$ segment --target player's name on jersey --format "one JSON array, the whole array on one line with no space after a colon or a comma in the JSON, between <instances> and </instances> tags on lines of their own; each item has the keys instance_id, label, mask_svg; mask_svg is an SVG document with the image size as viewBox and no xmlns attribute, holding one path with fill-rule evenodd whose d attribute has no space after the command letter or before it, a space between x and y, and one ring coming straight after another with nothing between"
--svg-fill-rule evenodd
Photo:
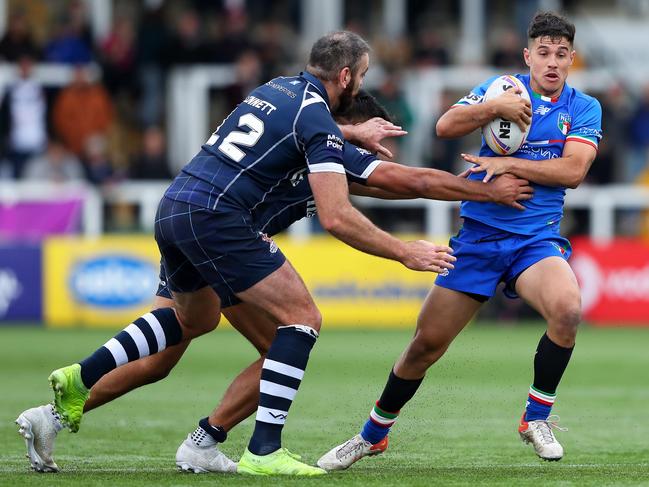
<instances>
[{"instance_id":1,"label":"player's name on jersey","mask_svg":"<svg viewBox=\"0 0 649 487\"><path fill-rule=\"evenodd\" d=\"M275 106L268 102L251 95L249 95L244 99L244 103L245 103L251 106L259 109L267 115L270 115L276 108Z\"/></svg>"}]
</instances>

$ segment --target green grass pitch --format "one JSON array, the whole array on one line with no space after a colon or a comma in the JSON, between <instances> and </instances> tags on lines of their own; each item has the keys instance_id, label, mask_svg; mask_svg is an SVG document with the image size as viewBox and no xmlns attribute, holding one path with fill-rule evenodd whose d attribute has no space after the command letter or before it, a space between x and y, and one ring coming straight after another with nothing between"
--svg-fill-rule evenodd
<instances>
[{"instance_id":1,"label":"green grass pitch","mask_svg":"<svg viewBox=\"0 0 649 487\"><path fill-rule=\"evenodd\" d=\"M417 395L404 410L391 435L391 446L384 456L362 460L347 471L315 479L273 478L272 485L398 485L402 486L457 485L559 485L564 486L649 485L649 329L606 329L582 328L571 364L561 385L555 410L570 431L558 434L567 454L561 462L543 463L517 438L516 427L530 382L533 352L543 329L539 323L510 327L476 324L462 333L445 357L432 369ZM171 376L162 382L139 390L85 416L79 434L61 433L58 439L56 459L62 470L59 474L38 474L28 470L22 442L12 421L24 409L51 400L46 378L52 369L82 358L112 335L107 331L0 327L0 367L3 387L0 396L0 485L130 486L231 485L271 485L269 480L231 475L188 475L175 471L174 456L179 442L215 404L230 379L254 358L253 349L232 330L219 330L196 341ZM357 433L383 386L391 366L411 335L411 330L325 330L312 354L310 365L285 430L283 444L312 463L329 448ZM254 422L250 419L232 431L222 449L237 460L246 445Z\"/></svg>"}]
</instances>

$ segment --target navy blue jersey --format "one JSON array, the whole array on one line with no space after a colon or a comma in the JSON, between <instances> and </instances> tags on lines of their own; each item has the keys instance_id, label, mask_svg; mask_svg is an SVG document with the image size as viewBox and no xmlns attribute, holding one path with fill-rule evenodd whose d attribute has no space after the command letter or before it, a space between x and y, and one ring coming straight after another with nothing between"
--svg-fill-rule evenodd
<instances>
[{"instance_id":1,"label":"navy blue jersey","mask_svg":"<svg viewBox=\"0 0 649 487\"><path fill-rule=\"evenodd\" d=\"M342 160L344 143L341 132L330 115L328 95L322 83L308 72L297 76L276 78L252 91L227 117L202 147L201 151L184 168L165 193L167 198L214 210L221 209L234 209L251 211L265 200L276 187L288 185L306 172L330 172L345 173Z\"/></svg>"},{"instance_id":2,"label":"navy blue jersey","mask_svg":"<svg viewBox=\"0 0 649 487\"><path fill-rule=\"evenodd\" d=\"M253 220L260 230L269 235L274 235L286 229L293 223L305 217L310 217L316 214L315 201L307 178L301 173L299 177L293 180L290 188L286 191L280 192L279 188L269 193L264 203L258 206L253 212ZM354 182L366 184L367 179L380 162L375 155L346 141L343 156L345 172L349 183Z\"/></svg>"}]
</instances>

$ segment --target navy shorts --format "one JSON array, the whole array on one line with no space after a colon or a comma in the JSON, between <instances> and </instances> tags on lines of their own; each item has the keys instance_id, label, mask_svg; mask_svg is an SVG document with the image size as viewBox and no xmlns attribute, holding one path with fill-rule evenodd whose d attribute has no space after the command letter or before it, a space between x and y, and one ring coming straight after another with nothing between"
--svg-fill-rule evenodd
<instances>
[{"instance_id":1,"label":"navy shorts","mask_svg":"<svg viewBox=\"0 0 649 487\"><path fill-rule=\"evenodd\" d=\"M568 260L571 253L571 247L568 240L554 233L531 235L515 234L492 227L471 219L465 218L463 226L457 235L450 239L449 246L453 248L457 260L454 264L454 269L449 271L447 275L439 275L434 283L439 286L469 294L483 296L488 298L494 295L499 282L505 282L504 294L512 299L518 297L514 288L515 280L524 270L543 259L553 255Z\"/></svg>"},{"instance_id":2,"label":"navy shorts","mask_svg":"<svg viewBox=\"0 0 649 487\"><path fill-rule=\"evenodd\" d=\"M234 295L249 288L269 275L283 265L286 259L273 240L255 228L249 213L236 211L216 211L163 197L158 208L155 224L155 238L161 254L161 265L165 279L161 279L170 292L192 292L208 285L213 288L221 300L224 307L241 302Z\"/></svg>"}]
</instances>

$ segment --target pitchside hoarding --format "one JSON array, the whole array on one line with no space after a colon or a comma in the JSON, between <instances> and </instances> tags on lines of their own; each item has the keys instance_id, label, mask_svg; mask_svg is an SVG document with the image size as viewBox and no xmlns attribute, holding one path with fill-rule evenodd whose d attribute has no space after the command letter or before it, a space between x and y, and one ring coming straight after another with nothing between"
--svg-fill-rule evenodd
<instances>
[{"instance_id":1,"label":"pitchside hoarding","mask_svg":"<svg viewBox=\"0 0 649 487\"><path fill-rule=\"evenodd\" d=\"M122 327L149 310L158 284L159 254L153 238L146 236L134 237L108 237L97 239L87 239L72 237L48 239L44 244L44 280L45 284L44 313L47 324L54 326L71 326L86 325L91 326Z\"/></svg>"},{"instance_id":2,"label":"pitchside hoarding","mask_svg":"<svg viewBox=\"0 0 649 487\"><path fill-rule=\"evenodd\" d=\"M0 324L10 322L23 321L38 322L42 321L42 287L41 250L40 245L10 244L1 244L0 249Z\"/></svg>"},{"instance_id":3,"label":"pitchside hoarding","mask_svg":"<svg viewBox=\"0 0 649 487\"><path fill-rule=\"evenodd\" d=\"M649 243L634 239L616 239L605 245L599 245L586 238L576 238L572 240L573 254L570 262L577 276L582 292L582 305L585 319L594 324L609 325L630 324L640 326L649 326Z\"/></svg>"}]
</instances>

